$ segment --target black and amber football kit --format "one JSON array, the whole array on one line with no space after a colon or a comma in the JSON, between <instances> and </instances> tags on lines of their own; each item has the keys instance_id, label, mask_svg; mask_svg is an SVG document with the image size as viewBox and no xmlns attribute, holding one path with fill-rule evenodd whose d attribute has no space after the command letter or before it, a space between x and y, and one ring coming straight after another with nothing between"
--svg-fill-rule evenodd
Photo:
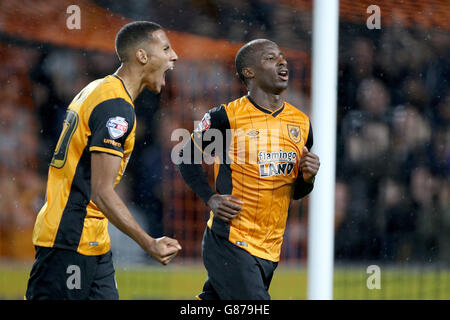
<instances>
[{"instance_id":1,"label":"black and amber football kit","mask_svg":"<svg viewBox=\"0 0 450 320\"><path fill-rule=\"evenodd\" d=\"M102 79L95 80L85 87L73 100L68 107L62 130L49 169L45 204L38 214L33 233L33 244L37 247L51 248L55 250L67 250L83 257L110 255L110 239L108 233L108 220L94 203L90 200L91 192L91 152L104 152L122 158L120 169L114 185L118 184L124 172L135 143L135 132L136 122L133 102L120 77L112 74ZM52 273L47 271L44 279L37 273L41 269L38 263L45 264L45 259L38 254L44 252L50 257L46 250L37 250L35 264L31 273L29 287L36 289L40 287L35 281L47 284ZM44 293L52 297L64 299L68 297L64 291L68 289L62 284L55 285L54 292ZM27 292L27 298L39 298L39 292ZM67 277L67 275L54 274L54 278ZM114 274L109 278L114 282ZM86 258L86 261L98 261ZM70 260L65 263L71 265Z\"/></svg>"},{"instance_id":2,"label":"black and amber football kit","mask_svg":"<svg viewBox=\"0 0 450 320\"><path fill-rule=\"evenodd\" d=\"M261 262L255 264L250 268L265 269L261 266L262 260L274 263L272 273L279 259L289 206L291 199L300 199L312 191L314 185L304 182L298 164L304 145L310 150L313 144L312 128L308 116L298 109L285 101L278 110L272 111L258 105L248 96L244 96L232 102L211 109L203 118L180 154L181 162L178 167L185 181L206 203L213 194L231 194L244 202L241 212L228 223L218 218L211 211L203 241L203 257L208 273L208 282L214 287L227 287L231 294L217 291L220 297L234 299L233 291L243 290L242 279L232 284L225 285L224 273L230 271L208 268L208 255L216 254L207 249L215 247L220 250L218 246L204 244L209 242L212 234L232 244L238 250L243 250ZM198 152L213 154L216 160L214 165L215 191L210 187L199 163L196 163ZM251 299L256 296L250 291L238 296ZM247 273L249 265L241 265L240 270ZM259 272L254 272L257 282L263 278ZM247 278L249 283L254 280ZM218 139L219 131L222 137ZM255 286L249 285L249 290Z\"/></svg>"}]
</instances>

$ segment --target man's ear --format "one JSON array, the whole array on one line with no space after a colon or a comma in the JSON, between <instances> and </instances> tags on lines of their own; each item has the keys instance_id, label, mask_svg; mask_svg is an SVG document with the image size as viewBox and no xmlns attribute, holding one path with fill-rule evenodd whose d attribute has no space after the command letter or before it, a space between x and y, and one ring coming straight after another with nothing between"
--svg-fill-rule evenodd
<instances>
[{"instance_id":1,"label":"man's ear","mask_svg":"<svg viewBox=\"0 0 450 320\"><path fill-rule=\"evenodd\" d=\"M243 74L245 78L249 79L254 78L255 75L252 69L248 67L244 67L242 70L242 74Z\"/></svg>"},{"instance_id":2,"label":"man's ear","mask_svg":"<svg viewBox=\"0 0 450 320\"><path fill-rule=\"evenodd\" d=\"M136 57L137 61L141 63L141 64L145 64L147 63L149 58L148 57L147 52L143 49L138 49L136 52Z\"/></svg>"}]
</instances>

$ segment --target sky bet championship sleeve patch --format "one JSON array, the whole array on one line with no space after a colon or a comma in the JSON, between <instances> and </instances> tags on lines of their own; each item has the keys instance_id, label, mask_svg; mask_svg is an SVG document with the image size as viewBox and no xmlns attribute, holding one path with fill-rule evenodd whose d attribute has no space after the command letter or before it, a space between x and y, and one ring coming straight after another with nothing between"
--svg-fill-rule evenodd
<instances>
[{"instance_id":1,"label":"sky bet championship sleeve patch","mask_svg":"<svg viewBox=\"0 0 450 320\"><path fill-rule=\"evenodd\" d=\"M89 150L111 153L119 156L123 156L125 141L133 128L135 119L134 108L127 102L124 99L118 98L104 101L95 107L92 112L89 119L89 125L91 132L91 136Z\"/></svg>"},{"instance_id":2,"label":"sky bet championship sleeve patch","mask_svg":"<svg viewBox=\"0 0 450 320\"><path fill-rule=\"evenodd\" d=\"M128 130L128 122L122 117L116 116L116 117L108 119L106 126L108 129L109 134L112 139L117 139L123 136Z\"/></svg>"},{"instance_id":3,"label":"sky bet championship sleeve patch","mask_svg":"<svg viewBox=\"0 0 450 320\"><path fill-rule=\"evenodd\" d=\"M210 109L203 117L196 127L193 132L192 139L194 144L199 150L203 152L208 145L212 144L215 140L215 134L218 132L208 132L212 134L210 138L204 139L203 136L208 134L206 132L211 129L219 130L224 140L226 137L226 130L230 129L229 120L224 106L222 104L221 106ZM226 142L223 146L225 147Z\"/></svg>"},{"instance_id":4,"label":"sky bet championship sleeve patch","mask_svg":"<svg viewBox=\"0 0 450 320\"><path fill-rule=\"evenodd\" d=\"M209 112L205 114L202 119L198 124L197 128L193 131L198 132L202 132L208 130L211 126L211 116Z\"/></svg>"}]
</instances>

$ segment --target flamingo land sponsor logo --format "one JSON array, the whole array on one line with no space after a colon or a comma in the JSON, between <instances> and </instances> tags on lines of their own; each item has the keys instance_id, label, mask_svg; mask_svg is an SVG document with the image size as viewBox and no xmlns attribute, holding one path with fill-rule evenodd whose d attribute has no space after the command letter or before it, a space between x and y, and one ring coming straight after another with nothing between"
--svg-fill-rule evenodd
<instances>
[{"instance_id":1,"label":"flamingo land sponsor logo","mask_svg":"<svg viewBox=\"0 0 450 320\"><path fill-rule=\"evenodd\" d=\"M270 152L262 151L258 152L258 161L260 172L260 177L264 178L281 175L285 176L289 176L294 170L297 159L297 154L295 151L291 151L287 152L280 149L279 152Z\"/></svg>"},{"instance_id":2,"label":"flamingo land sponsor logo","mask_svg":"<svg viewBox=\"0 0 450 320\"><path fill-rule=\"evenodd\" d=\"M117 139L121 137L127 132L128 128L128 122L122 117L117 116L113 118L110 118L107 122L106 126L108 130L109 134L112 139Z\"/></svg>"}]
</instances>

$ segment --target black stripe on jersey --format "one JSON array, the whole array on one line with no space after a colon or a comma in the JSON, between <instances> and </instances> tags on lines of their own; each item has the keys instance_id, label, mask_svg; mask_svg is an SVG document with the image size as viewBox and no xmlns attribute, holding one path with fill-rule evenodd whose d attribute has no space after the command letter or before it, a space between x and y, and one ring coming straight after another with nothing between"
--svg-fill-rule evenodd
<instances>
[{"instance_id":1,"label":"black stripe on jersey","mask_svg":"<svg viewBox=\"0 0 450 320\"><path fill-rule=\"evenodd\" d=\"M215 187L216 185L216 191L220 194L232 194L233 185L232 184L232 171L229 164L221 163L219 167L219 171L216 180ZM219 236L224 237L222 238L228 239L230 232L230 227L229 223L224 221L221 219L214 216L213 218L213 222L211 226L211 230Z\"/></svg>"},{"instance_id":2,"label":"black stripe on jersey","mask_svg":"<svg viewBox=\"0 0 450 320\"><path fill-rule=\"evenodd\" d=\"M233 187L232 182L232 171L229 164L220 164L219 169L219 171L216 180L216 189L219 194L231 194L232 192Z\"/></svg>"},{"instance_id":3,"label":"black stripe on jersey","mask_svg":"<svg viewBox=\"0 0 450 320\"><path fill-rule=\"evenodd\" d=\"M62 215L54 243L54 247L66 249L77 250L83 229L84 225L84 220L87 212L86 208L90 200L91 188L90 180L91 176L90 153L87 146L86 147L78 163L70 190L70 194Z\"/></svg>"},{"instance_id":4,"label":"black stripe on jersey","mask_svg":"<svg viewBox=\"0 0 450 320\"><path fill-rule=\"evenodd\" d=\"M227 129L230 129L229 118L223 105L212 109L209 112L211 116L211 127L214 127L220 130L223 136L223 142L224 140L223 149L217 155L220 160L220 164L215 184L216 190L219 194L232 194L233 185L232 184L232 171L229 164L228 153L232 137L227 134ZM230 228L229 223L226 222L214 216L211 230L213 231L218 235L225 238L229 238Z\"/></svg>"},{"instance_id":5,"label":"black stripe on jersey","mask_svg":"<svg viewBox=\"0 0 450 320\"><path fill-rule=\"evenodd\" d=\"M224 143L223 148L217 155L219 157L220 161L219 171L216 180L216 191L220 194L231 194L233 189L231 176L232 172L229 164L228 153L229 148L231 143L232 136L227 134L227 129L230 129L230 125L229 121L228 116L223 105L213 109L210 112L212 121L214 118L215 122L211 124L221 131L223 138Z\"/></svg>"}]
</instances>

